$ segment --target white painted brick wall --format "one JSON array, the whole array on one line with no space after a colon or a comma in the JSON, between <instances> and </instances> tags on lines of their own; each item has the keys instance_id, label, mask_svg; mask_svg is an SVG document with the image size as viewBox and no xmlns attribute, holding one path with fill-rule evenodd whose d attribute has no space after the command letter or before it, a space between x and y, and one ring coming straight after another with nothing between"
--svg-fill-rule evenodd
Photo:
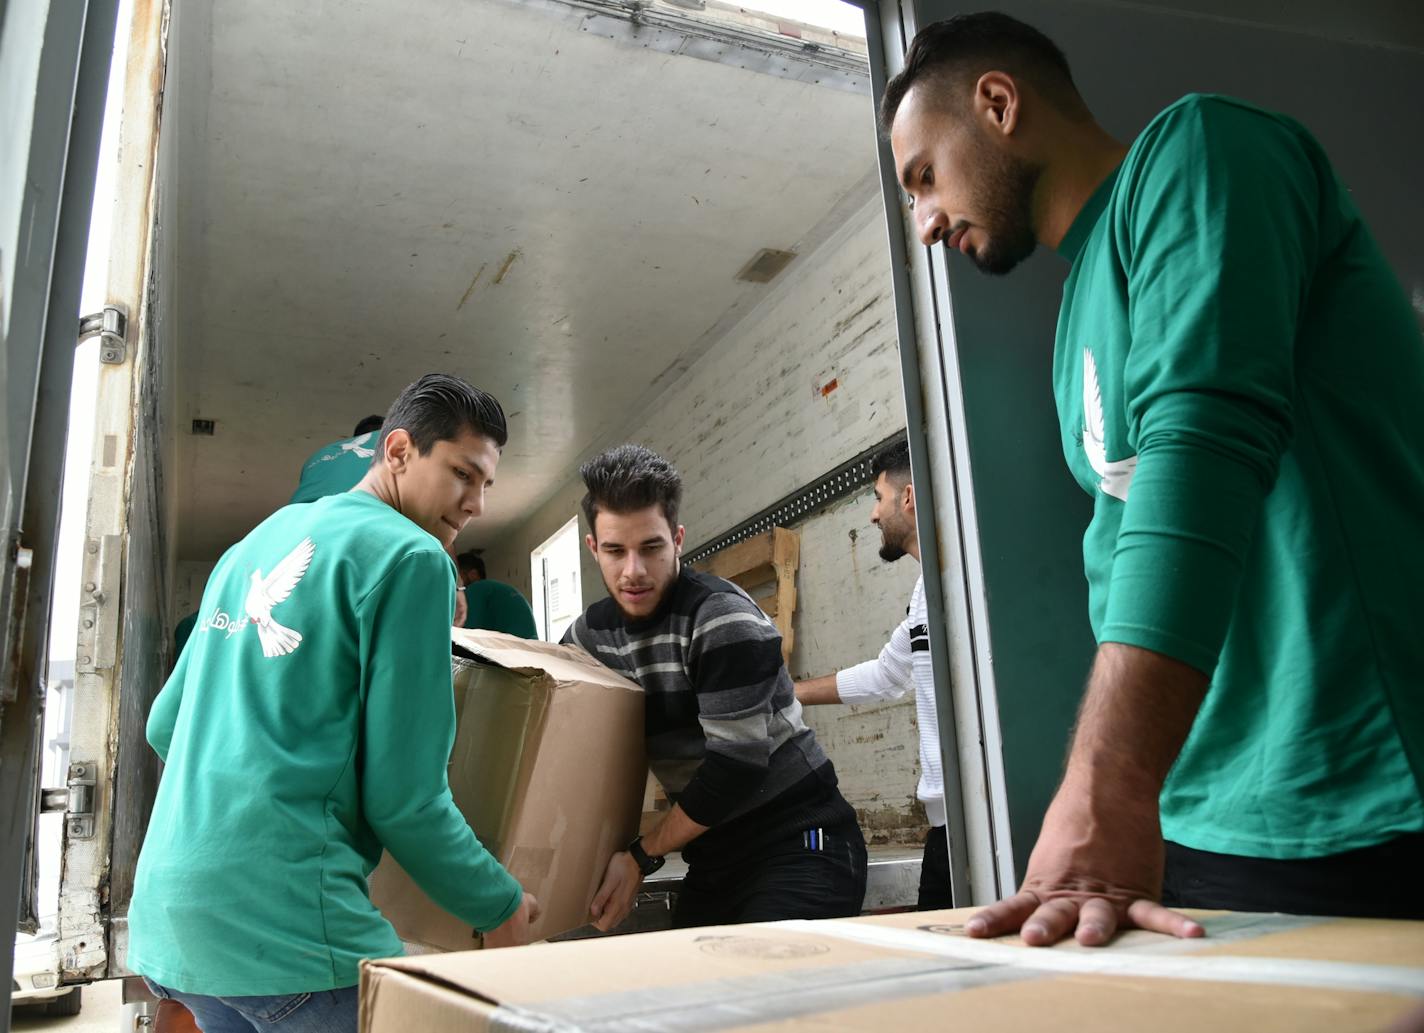
<instances>
[{"instance_id":1,"label":"white painted brick wall","mask_svg":"<svg viewBox=\"0 0 1424 1033\"><path fill-rule=\"evenodd\" d=\"M876 656L894 628L902 621L920 568L911 556L890 564L879 558L880 532L868 521L874 498L869 489L834 505L798 527L802 535L795 645L789 669L795 678L821 676ZM901 841L921 835L925 820L913 794L918 777L918 734L912 690L900 701L856 707L824 706L806 708L807 720L836 765L843 793L861 816L862 827L871 841Z\"/></svg>"},{"instance_id":2,"label":"white painted brick wall","mask_svg":"<svg viewBox=\"0 0 1424 1033\"><path fill-rule=\"evenodd\" d=\"M816 251L795 261L767 297L656 400L643 424L629 437L666 455L683 473L685 488L683 516L691 546L721 533L904 426L888 258L880 200L876 197ZM878 559L879 532L868 522L872 500L869 489L800 524L802 542L793 677L822 675L875 656L903 615L918 571L910 557L892 565ZM900 702L873 706L812 708L807 718L835 762L845 795L861 814L867 834L876 841L917 839L923 832L923 815L913 799L917 773L917 733L912 695ZM529 553L576 513L583 486L574 477L514 534L485 550L490 575L529 592ZM596 563L584 555L585 606L603 594Z\"/></svg>"}]
</instances>

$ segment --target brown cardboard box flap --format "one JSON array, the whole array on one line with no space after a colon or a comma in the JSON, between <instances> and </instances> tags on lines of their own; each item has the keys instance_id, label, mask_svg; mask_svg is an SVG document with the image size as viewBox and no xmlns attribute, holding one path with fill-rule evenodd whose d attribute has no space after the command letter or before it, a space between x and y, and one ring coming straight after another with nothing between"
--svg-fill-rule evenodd
<instances>
[{"instance_id":1,"label":"brown cardboard box flap","mask_svg":"<svg viewBox=\"0 0 1424 1033\"><path fill-rule=\"evenodd\" d=\"M624 689L641 693L641 688L635 683L602 664L580 647L524 639L508 634L478 629L454 628L452 632L452 644L457 650L513 671L533 675L547 675L560 684L581 683Z\"/></svg>"},{"instance_id":2,"label":"brown cardboard box flap","mask_svg":"<svg viewBox=\"0 0 1424 1033\"><path fill-rule=\"evenodd\" d=\"M411 1025L381 1022L396 995L464 993L469 1007L458 1026L425 1024L425 1030L651 1031L781 1030L852 1031L944 1030L964 1025L979 1031L1086 1029L1114 1031L1247 1031L1380 1030L1424 1002L1424 923L1199 912L1209 937L1189 942L1137 931L1124 934L1108 948L1027 948L1016 937L984 942L963 935L970 909L846 920L713 927L534 946L516 950L424 956L369 963L363 970L363 1003L375 992L387 994L385 1010L362 1010L362 1033L404 1033Z\"/></svg>"},{"instance_id":3,"label":"brown cardboard box flap","mask_svg":"<svg viewBox=\"0 0 1424 1033\"><path fill-rule=\"evenodd\" d=\"M448 774L453 799L485 847L541 902L543 914L531 930L537 938L556 935L587 923L589 904L600 883L609 858L636 834L646 776L643 689L600 664L577 648L524 640L495 632L455 630L452 642L474 658L453 661L457 730ZM439 908L387 854L369 880L371 898L405 942L439 950L467 950L479 942L469 924Z\"/></svg>"}]
</instances>

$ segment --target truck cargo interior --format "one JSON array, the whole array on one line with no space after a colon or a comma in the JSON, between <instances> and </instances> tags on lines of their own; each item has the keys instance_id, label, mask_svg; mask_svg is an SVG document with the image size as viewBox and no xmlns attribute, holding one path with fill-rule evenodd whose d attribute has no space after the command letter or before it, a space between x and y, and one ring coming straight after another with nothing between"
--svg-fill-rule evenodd
<instances>
[{"instance_id":1,"label":"truck cargo interior","mask_svg":"<svg viewBox=\"0 0 1424 1033\"><path fill-rule=\"evenodd\" d=\"M683 516L692 553L904 430L895 320L864 39L710 2L698 13L657 3L638 16L571 3L445 3L415 19L395 5L368 5L333 20L314 7L273 3L174 6L168 39L150 295L152 336L145 374L155 413L132 446L151 498L129 512L129 570L129 607L151 592L125 633L152 641L145 671L126 663L125 685L159 686L176 621L193 610L220 554L289 498L303 460L430 369L458 373L502 400L512 429L484 515L468 527L458 547L482 549L490 575L533 597L530 556L577 514L579 462L615 442L640 441L672 458L687 482ZM918 570L878 560L879 537L869 522L869 480L862 462L852 491L793 524L801 539L793 674L824 674L875 654L901 615ZM882 846L920 843L913 704L812 718L871 837ZM596 566L580 544L582 605L604 594ZM123 778L152 765L130 737Z\"/></svg>"}]
</instances>

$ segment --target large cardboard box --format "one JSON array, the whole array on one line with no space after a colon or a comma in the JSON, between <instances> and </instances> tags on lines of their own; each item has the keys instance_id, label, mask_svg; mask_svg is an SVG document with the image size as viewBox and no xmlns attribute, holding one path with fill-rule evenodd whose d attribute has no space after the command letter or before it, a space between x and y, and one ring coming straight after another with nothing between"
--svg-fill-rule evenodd
<instances>
[{"instance_id":1,"label":"large cardboard box","mask_svg":"<svg viewBox=\"0 0 1424 1033\"><path fill-rule=\"evenodd\" d=\"M1107 948L1028 948L1015 937L986 941L965 937L962 925L973 912L964 910L853 919L702 928L480 952L366 962L362 967L361 1033L445 1033L504 1030L575 1031L818 1031L824 1033L972 1030L976 1033L1075 1030L1167 1033L1382 1030L1424 1002L1424 923L1198 912L1209 933L1205 939L1180 940L1138 931L1125 933Z\"/></svg>"},{"instance_id":2,"label":"large cardboard box","mask_svg":"<svg viewBox=\"0 0 1424 1033\"><path fill-rule=\"evenodd\" d=\"M457 733L448 773L454 800L481 841L542 905L543 915L531 931L537 940L587 924L588 906L601 881L608 859L636 836L646 780L643 692L639 686L593 660L583 649L525 640L494 632L455 629L453 662ZM434 951L470 950L479 943L471 927L434 904L387 853L370 879L371 898L406 942Z\"/></svg>"}]
</instances>

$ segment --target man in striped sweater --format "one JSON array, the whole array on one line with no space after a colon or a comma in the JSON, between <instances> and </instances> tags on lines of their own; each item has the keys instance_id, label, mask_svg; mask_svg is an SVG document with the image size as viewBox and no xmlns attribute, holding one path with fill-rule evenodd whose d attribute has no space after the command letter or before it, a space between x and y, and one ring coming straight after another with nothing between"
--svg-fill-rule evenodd
<instances>
[{"instance_id":1,"label":"man in striped sweater","mask_svg":"<svg viewBox=\"0 0 1424 1033\"><path fill-rule=\"evenodd\" d=\"M952 907L941 755L928 637L923 574L914 586L906 618L894 631L878 657L829 676L798 682L794 689L802 705L837 703L855 704L900 698L912 687L915 694L919 740L920 778L916 789L930 825L922 863L918 905L921 910ZM873 460L875 506L870 517L882 532L881 558L893 562L908 554L920 560L908 447L906 441L884 448Z\"/></svg>"},{"instance_id":2,"label":"man in striped sweater","mask_svg":"<svg viewBox=\"0 0 1424 1033\"><path fill-rule=\"evenodd\" d=\"M865 893L866 850L854 811L839 793L834 768L805 723L781 655L781 639L774 625L746 593L728 581L680 566L685 529L677 523L682 480L667 460L640 446L622 445L591 459L580 471L588 490L582 504L590 529L586 543L597 559L610 597L593 604L570 628L563 641L581 646L601 662L638 682L646 692L646 741L651 768L675 804L655 829L612 858L590 909L599 929L612 929L628 914L643 879L660 867L666 854L680 850L689 867L672 919L676 927L801 918L845 917L859 914Z\"/></svg>"}]
</instances>

